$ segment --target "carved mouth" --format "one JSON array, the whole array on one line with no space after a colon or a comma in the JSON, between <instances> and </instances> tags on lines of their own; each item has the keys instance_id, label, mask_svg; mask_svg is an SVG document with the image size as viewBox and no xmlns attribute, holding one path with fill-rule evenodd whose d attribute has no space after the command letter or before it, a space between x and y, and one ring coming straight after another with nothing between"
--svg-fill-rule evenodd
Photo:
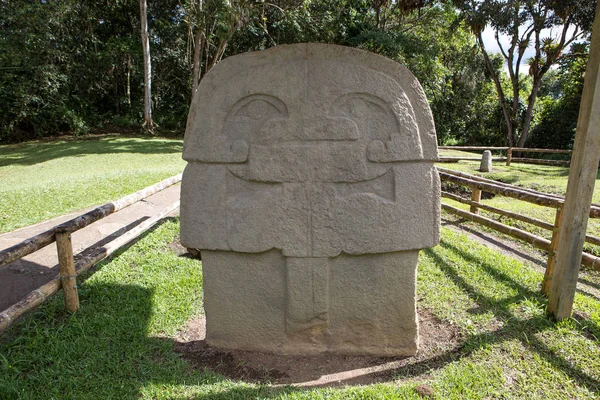
<instances>
[{"instance_id":1,"label":"carved mouth","mask_svg":"<svg viewBox=\"0 0 600 400\"><path fill-rule=\"evenodd\" d=\"M371 180L380 177L390 170L391 165L371 162L366 157L367 150L365 144L341 142L317 142L297 144L292 144L288 142L269 145L251 145L247 163L228 166L229 171L240 179L263 182L347 182L351 183Z\"/></svg>"}]
</instances>

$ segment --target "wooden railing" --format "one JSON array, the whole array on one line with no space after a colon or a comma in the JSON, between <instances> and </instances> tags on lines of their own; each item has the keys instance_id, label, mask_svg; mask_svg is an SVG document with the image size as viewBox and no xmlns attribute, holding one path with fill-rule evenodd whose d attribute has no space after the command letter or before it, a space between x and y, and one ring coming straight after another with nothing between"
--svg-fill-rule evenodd
<instances>
[{"instance_id":1,"label":"wooden railing","mask_svg":"<svg viewBox=\"0 0 600 400\"><path fill-rule=\"evenodd\" d=\"M120 199L103 205L75 218L53 227L48 230L1 251L0 252L0 269L15 261L24 257L56 241L59 264L59 274L53 279L30 293L20 301L0 313L0 333L7 329L14 321L26 312L35 308L53 294L63 289L66 309L72 313L79 308L79 302L76 283L76 277L88 269L149 229L170 213L179 207L179 201L174 202L156 214L101 248L94 249L91 254L74 256L71 239L71 234L113 213L144 199L181 181L181 173Z\"/></svg>"},{"instance_id":2,"label":"wooden railing","mask_svg":"<svg viewBox=\"0 0 600 400\"><path fill-rule=\"evenodd\" d=\"M440 150L480 151L490 150L491 151L506 151L506 157L497 157L491 160L494 161L505 161L508 167L512 161L524 163L555 165L569 165L571 161L565 160L552 160L531 158L513 157L513 152L536 153L559 154L571 154L573 150L551 149L530 148L514 147L501 147L471 146L438 146ZM440 156L440 162L451 162L463 160L481 160L477 157L450 157Z\"/></svg>"},{"instance_id":3,"label":"wooden railing","mask_svg":"<svg viewBox=\"0 0 600 400\"><path fill-rule=\"evenodd\" d=\"M543 285L543 292L548 294L553 271L564 199L560 196L535 191L451 170L438 167L440 178L443 182L450 182L471 189L471 198L469 199L442 190L442 197L450 199L470 206L470 211L463 210L447 204L442 204L442 208L446 211L526 242L549 253ZM555 219L553 224L534 218L494 207L481 203L481 192L487 192L516 199L538 205L556 209ZM478 214L480 209L534 225L552 232L551 240L536 235L521 229L509 226ZM588 253L583 253L582 264L600 271L600 258ZM600 205L593 204L590 210L590 218L600 218ZM595 236L587 235L585 241L594 245L600 245L600 238Z\"/></svg>"}]
</instances>

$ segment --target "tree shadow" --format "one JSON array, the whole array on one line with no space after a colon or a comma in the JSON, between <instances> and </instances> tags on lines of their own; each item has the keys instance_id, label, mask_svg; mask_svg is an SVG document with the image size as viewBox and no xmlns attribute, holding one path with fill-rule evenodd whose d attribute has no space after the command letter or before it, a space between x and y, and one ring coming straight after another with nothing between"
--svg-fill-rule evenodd
<instances>
[{"instance_id":1,"label":"tree shadow","mask_svg":"<svg viewBox=\"0 0 600 400\"><path fill-rule=\"evenodd\" d=\"M487 177L488 179L492 179L506 184L514 184L520 180L520 176L517 174L503 175L498 177L493 173L489 173Z\"/></svg>"},{"instance_id":2,"label":"tree shadow","mask_svg":"<svg viewBox=\"0 0 600 400\"><path fill-rule=\"evenodd\" d=\"M43 265L39 263L22 258L11 263L0 269L0 310L4 310L22 299L28 294L56 277L59 271L58 264L54 265ZM143 216L122 227L92 244L75 255L74 259L76 263L84 259L93 257L96 253L105 251L104 246L117 238L126 232L134 228L149 218L148 216ZM39 251L49 251L56 255L56 244L52 243ZM46 262L50 259L44 256Z\"/></svg>"},{"instance_id":3,"label":"tree shadow","mask_svg":"<svg viewBox=\"0 0 600 400\"><path fill-rule=\"evenodd\" d=\"M141 275L139 284L122 284L118 282L86 282L80 287L81 310L71 316L64 312L60 296L43 305L36 313L13 328L14 333L10 338L0 337L0 362L0 380L0 397L9 399L38 398L42 386L46 398L64 398L66 392L72 397L125 398L153 397L153 392L176 386L169 398L177 399L258 398L270 399L312 389L306 389L287 386L250 385L229 380L206 369L194 370L174 351L178 341L156 332L156 293L154 288L145 286ZM444 274L478 305L471 312L491 312L504 323L498 330L468 335L458 351L446 351L433 357L384 372L385 379L419 377L468 356L478 349L510 340L516 340L578 383L593 392L600 390L600 382L547 346L536 335L554 327L554 323L544 314L522 320L511 311L511 306L527 299L540 303L545 301L541 295L515 280L486 260L465 252L445 240L439 245L465 260L482 266L490 277L515 290L515 294L499 301L487 295L466 280L458 267L448 262L433 249L425 250ZM581 321L597 336L600 330L592 321ZM181 394L186 387L195 387L197 395ZM36 359L36 363L19 361ZM50 379L53 385L44 386Z\"/></svg>"},{"instance_id":4,"label":"tree shadow","mask_svg":"<svg viewBox=\"0 0 600 400\"><path fill-rule=\"evenodd\" d=\"M468 226L466 224L470 222L469 220L462 218L458 218L455 220L450 220L442 218L442 226L452 226L454 230L467 232L472 235L477 237L481 241L497 247L503 252L510 254L511 257L519 258L541 267L545 268L545 261L535 257L520 250L509 244L505 243L498 239Z\"/></svg>"},{"instance_id":5,"label":"tree shadow","mask_svg":"<svg viewBox=\"0 0 600 400\"><path fill-rule=\"evenodd\" d=\"M466 232L478 238L480 242L498 247L499 251L523 262L529 262L532 267L538 267L538 270L545 271L547 261L547 257L540 252L538 257L534 256L538 253L530 254L520 250L513 245L504 242L498 238L492 235L486 234L467 225L470 221L466 219L457 217L456 219L450 219L442 218L442 226L448 226L459 232ZM581 270L578 280L578 285L577 292L596 300L600 301L600 296L590 291L589 288L600 290L600 284L589 279L588 280ZM585 286L590 286L586 290ZM590 270L595 273L595 270Z\"/></svg>"},{"instance_id":6,"label":"tree shadow","mask_svg":"<svg viewBox=\"0 0 600 400\"><path fill-rule=\"evenodd\" d=\"M491 264L485 259L465 252L447 241L443 240L439 245L459 256L468 262L481 265L487 274L496 280L508 286L516 291L515 295L498 301L487 295L464 279L457 267L449 263L432 249L424 250L436 263L445 276L461 289L478 306L470 312L483 313L490 312L503 323L501 328L494 331L468 335L462 347L459 358L463 358L484 347L510 340L518 340L524 347L537 354L554 367L562 371L580 385L594 392L598 392L600 388L600 381L590 376L577 366L571 363L564 357L553 350L535 335L555 327L555 323L551 319L549 315L540 315L525 319L521 319L510 310L511 306L520 303L524 300L530 300L539 304L545 304L546 300L541 293L531 290ZM600 337L600 328L590 319L580 320L583 329L588 331L595 337ZM417 372L424 369L417 366Z\"/></svg>"},{"instance_id":7,"label":"tree shadow","mask_svg":"<svg viewBox=\"0 0 600 400\"><path fill-rule=\"evenodd\" d=\"M553 168L551 169L540 170L539 165L535 165L516 163L511 163L509 168L512 170L518 171L522 173L539 176L556 177L569 176L569 167L553 166Z\"/></svg>"},{"instance_id":8,"label":"tree shadow","mask_svg":"<svg viewBox=\"0 0 600 400\"><path fill-rule=\"evenodd\" d=\"M577 292L583 295L591 298L597 301L600 301L600 296L599 296L584 289L578 288L577 287Z\"/></svg>"},{"instance_id":9,"label":"tree shadow","mask_svg":"<svg viewBox=\"0 0 600 400\"><path fill-rule=\"evenodd\" d=\"M206 399L227 397L243 399L261 397L268 398L295 391L289 387L250 386L229 381L224 377L207 370L195 371L188 367L173 350L175 343L173 339L154 336L149 333L149 322L154 312L154 290L140 285L104 284L82 285L79 289L81 308L76 314L70 315L63 311L60 297L34 314L36 321L26 320L19 324L29 326L26 338L14 331L7 342L6 337L0 338L0 353L10 365L17 365L18 369L8 368L0 362L0 399L40 398L40 388L44 390L43 398L140 398L143 392L177 386L205 386L206 393L196 397ZM19 362L19 358L44 360L36 364Z\"/></svg>"},{"instance_id":10,"label":"tree shadow","mask_svg":"<svg viewBox=\"0 0 600 400\"><path fill-rule=\"evenodd\" d=\"M92 138L81 140L74 140L43 142L31 142L14 145L0 146L0 167L10 165L32 165L64 157L74 157L95 154L115 154L119 153L152 154L169 154L182 152L182 139L134 137L130 138L116 137L104 137L102 138Z\"/></svg>"},{"instance_id":11,"label":"tree shadow","mask_svg":"<svg viewBox=\"0 0 600 400\"><path fill-rule=\"evenodd\" d=\"M581 282L596 289L600 290L600 283L596 282L590 280L580 276L579 279ZM594 269L593 271L595 272Z\"/></svg>"},{"instance_id":12,"label":"tree shadow","mask_svg":"<svg viewBox=\"0 0 600 400\"><path fill-rule=\"evenodd\" d=\"M186 363L174 349L178 342L159 333L151 333L151 321L155 313L155 288L131 284L88 282L93 275L136 243L175 217L169 216L78 278L78 290L81 309L72 315L65 310L61 292L19 321L0 336L0 399L40 399L40 387L44 390L43 398L138 398L150 387L173 386L206 386L206 393L191 398L223 398L224 392L230 399L271 398L298 390L290 387L249 386L241 382L234 382L207 369L196 370ZM182 395L181 399L191 399ZM168 398L180 398L175 395Z\"/></svg>"}]
</instances>

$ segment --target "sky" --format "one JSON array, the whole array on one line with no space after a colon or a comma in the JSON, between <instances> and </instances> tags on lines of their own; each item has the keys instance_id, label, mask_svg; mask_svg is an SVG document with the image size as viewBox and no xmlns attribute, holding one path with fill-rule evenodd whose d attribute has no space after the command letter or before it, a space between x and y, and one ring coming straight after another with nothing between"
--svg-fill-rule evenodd
<instances>
[{"instance_id":1,"label":"sky","mask_svg":"<svg viewBox=\"0 0 600 400\"><path fill-rule=\"evenodd\" d=\"M494 30L488 26L483 32L482 36L486 49L490 53L500 53L500 50L495 38ZM531 40L532 45L527 49L523 58L522 61L520 70L526 74L528 70L528 59L535 55L535 49L533 45L533 40ZM551 30L549 29L544 29L541 36L542 38L550 36L557 38L562 31L562 27ZM500 40L504 49L508 49L510 42L510 37L500 34ZM572 34L574 28L569 28L567 39ZM505 63L505 69L507 69L507 63Z\"/></svg>"}]
</instances>

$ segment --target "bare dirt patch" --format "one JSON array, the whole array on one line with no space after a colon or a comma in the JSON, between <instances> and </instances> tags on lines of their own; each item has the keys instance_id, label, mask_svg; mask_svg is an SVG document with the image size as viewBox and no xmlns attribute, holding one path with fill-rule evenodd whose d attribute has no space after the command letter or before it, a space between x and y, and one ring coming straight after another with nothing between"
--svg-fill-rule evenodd
<instances>
[{"instance_id":1,"label":"bare dirt patch","mask_svg":"<svg viewBox=\"0 0 600 400\"><path fill-rule=\"evenodd\" d=\"M426 378L425 374L433 368L440 367L458 356L461 334L455 326L441 321L427 310L419 309L420 335L419 353L414 357L369 357L347 356L327 353L319 355L303 356L286 356L260 352L236 350L224 350L210 347L204 340L205 330L205 321L202 315L189 321L185 329L177 337L176 351L197 368L210 370L231 379L259 383L269 383L277 385L291 385L301 387L316 387L339 386L388 382L397 379Z\"/></svg>"}]
</instances>

